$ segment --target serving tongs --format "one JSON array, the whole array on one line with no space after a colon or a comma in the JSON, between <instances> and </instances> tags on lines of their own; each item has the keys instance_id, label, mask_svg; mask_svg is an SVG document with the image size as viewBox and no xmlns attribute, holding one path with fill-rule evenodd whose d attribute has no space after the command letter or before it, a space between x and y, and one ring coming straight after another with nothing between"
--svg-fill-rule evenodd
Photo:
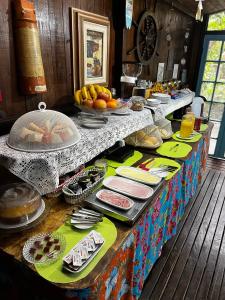
<instances>
[{"instance_id":1,"label":"serving tongs","mask_svg":"<svg viewBox=\"0 0 225 300\"><path fill-rule=\"evenodd\" d=\"M73 213L78 212L82 214L90 215L92 216L99 217L103 217L103 214L101 213L99 213L95 211L80 207L77 208L79 209L75 209L74 208Z\"/></svg>"},{"instance_id":2,"label":"serving tongs","mask_svg":"<svg viewBox=\"0 0 225 300\"><path fill-rule=\"evenodd\" d=\"M86 220L95 221L99 222L102 221L102 217L96 217L92 216L84 215L78 213L70 215L71 219L74 220Z\"/></svg>"},{"instance_id":3,"label":"serving tongs","mask_svg":"<svg viewBox=\"0 0 225 300\"><path fill-rule=\"evenodd\" d=\"M92 226L98 223L103 221L103 214L90 210L82 208L76 207L78 208L73 210L72 214L68 214L68 215L70 218L70 222L69 224L73 226L74 225L92 225Z\"/></svg>"}]
</instances>

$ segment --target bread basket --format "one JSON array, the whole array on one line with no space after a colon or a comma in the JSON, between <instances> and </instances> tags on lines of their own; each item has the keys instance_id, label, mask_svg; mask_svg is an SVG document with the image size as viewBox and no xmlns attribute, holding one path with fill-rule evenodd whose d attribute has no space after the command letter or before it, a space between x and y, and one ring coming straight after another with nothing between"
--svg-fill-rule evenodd
<instances>
[{"instance_id":1,"label":"bread basket","mask_svg":"<svg viewBox=\"0 0 225 300\"><path fill-rule=\"evenodd\" d=\"M149 126L148 126L145 128L129 135L125 140L126 143L133 146L147 148L154 149L159 147L163 142L159 131L157 126L153 125Z\"/></svg>"},{"instance_id":2,"label":"bread basket","mask_svg":"<svg viewBox=\"0 0 225 300\"><path fill-rule=\"evenodd\" d=\"M171 137L173 134L171 123L172 122L166 119L161 119L157 121L155 121L155 125L157 125L159 129L160 134L162 139L167 139L171 138Z\"/></svg>"}]
</instances>

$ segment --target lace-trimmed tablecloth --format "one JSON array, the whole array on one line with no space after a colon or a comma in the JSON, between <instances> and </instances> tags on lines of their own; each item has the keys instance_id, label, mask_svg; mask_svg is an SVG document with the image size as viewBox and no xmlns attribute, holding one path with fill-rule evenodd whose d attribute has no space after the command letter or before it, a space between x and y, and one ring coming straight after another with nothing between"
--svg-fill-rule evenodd
<instances>
[{"instance_id":1,"label":"lace-trimmed tablecloth","mask_svg":"<svg viewBox=\"0 0 225 300\"><path fill-rule=\"evenodd\" d=\"M148 110L144 110L140 112L135 112L131 111L131 114L127 116L110 116L107 125L99 129L86 129L77 125L81 133L81 140L75 145L60 151L41 153L31 153L14 150L7 146L6 141L9 136L4 136L0 137L0 164L2 165L18 177L34 186L40 194L45 194L54 191L57 187L59 183L59 176L63 175L75 169L81 165L89 161L108 148L114 145L116 141L123 139L130 134L147 126L153 124L152 113ZM75 118L71 119L78 125L78 120Z\"/></svg>"}]
</instances>

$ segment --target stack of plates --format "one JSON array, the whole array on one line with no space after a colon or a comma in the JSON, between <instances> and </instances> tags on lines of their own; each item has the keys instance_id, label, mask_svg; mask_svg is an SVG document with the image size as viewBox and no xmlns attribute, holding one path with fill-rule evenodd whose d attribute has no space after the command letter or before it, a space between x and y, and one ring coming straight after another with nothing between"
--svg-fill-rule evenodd
<instances>
[{"instance_id":1,"label":"stack of plates","mask_svg":"<svg viewBox=\"0 0 225 300\"><path fill-rule=\"evenodd\" d=\"M146 100L146 104L149 106L154 107L159 106L157 105L161 104L161 100L156 99L152 98L153 99L148 99Z\"/></svg>"},{"instance_id":2,"label":"stack of plates","mask_svg":"<svg viewBox=\"0 0 225 300\"><path fill-rule=\"evenodd\" d=\"M153 93L152 96L155 100L156 99L160 100L162 104L167 104L171 98L172 97L168 94L158 93Z\"/></svg>"}]
</instances>

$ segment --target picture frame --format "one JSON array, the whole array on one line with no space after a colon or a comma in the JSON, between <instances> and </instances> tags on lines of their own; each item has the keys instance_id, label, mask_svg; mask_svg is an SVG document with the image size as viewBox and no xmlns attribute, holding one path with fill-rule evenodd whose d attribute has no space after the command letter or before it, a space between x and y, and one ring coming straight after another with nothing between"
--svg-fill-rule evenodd
<instances>
[{"instance_id":1,"label":"picture frame","mask_svg":"<svg viewBox=\"0 0 225 300\"><path fill-rule=\"evenodd\" d=\"M83 86L91 84L99 84L104 86L108 86L109 80L109 57L110 35L110 20L106 17L72 8L72 37L73 59L73 74L74 90L81 88Z\"/></svg>"}]
</instances>

